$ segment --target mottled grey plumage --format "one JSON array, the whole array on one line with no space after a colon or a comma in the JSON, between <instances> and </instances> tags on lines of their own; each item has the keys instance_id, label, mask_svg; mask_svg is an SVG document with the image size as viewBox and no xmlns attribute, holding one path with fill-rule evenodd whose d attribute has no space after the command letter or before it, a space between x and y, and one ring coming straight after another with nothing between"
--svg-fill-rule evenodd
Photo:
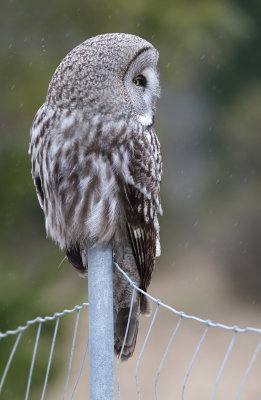
<instances>
[{"instance_id":1,"label":"mottled grey plumage","mask_svg":"<svg viewBox=\"0 0 261 400\"><path fill-rule=\"evenodd\" d=\"M64 58L52 77L45 102L36 114L31 131L31 141L29 151L32 163L32 173L40 205L44 211L47 235L57 242L66 253L71 264L83 275L87 275L87 239L102 245L112 244L115 259L137 285L146 291L150 282L156 256L160 253L157 213L161 212L159 192L162 168L160 146L153 128L155 105L160 93L157 69L158 53L152 45L139 37L127 34L106 34L89 39L74 49ZM114 268L114 302L115 352L119 355L126 327L132 290L128 283ZM136 293L129 332L123 354L123 358L128 358L134 351L138 329L139 313L149 313L149 306L146 300Z\"/></svg>"}]
</instances>

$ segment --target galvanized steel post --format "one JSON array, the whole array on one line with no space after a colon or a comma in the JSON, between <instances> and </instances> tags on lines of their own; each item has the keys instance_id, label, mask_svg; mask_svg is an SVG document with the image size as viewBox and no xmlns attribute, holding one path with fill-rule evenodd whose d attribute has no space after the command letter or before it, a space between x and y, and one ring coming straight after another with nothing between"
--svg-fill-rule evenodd
<instances>
[{"instance_id":1,"label":"galvanized steel post","mask_svg":"<svg viewBox=\"0 0 261 400\"><path fill-rule=\"evenodd\" d=\"M104 249L98 246L94 246L89 242L88 249L88 290L89 312L89 335L90 357L90 400L114 400L114 338L113 315L113 260L111 247Z\"/></svg>"}]
</instances>

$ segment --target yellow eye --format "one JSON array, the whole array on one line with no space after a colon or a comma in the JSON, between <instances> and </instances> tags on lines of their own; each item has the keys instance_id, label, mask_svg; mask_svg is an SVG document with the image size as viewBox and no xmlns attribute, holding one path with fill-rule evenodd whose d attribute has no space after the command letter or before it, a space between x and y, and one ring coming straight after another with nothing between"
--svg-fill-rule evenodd
<instances>
[{"instance_id":1,"label":"yellow eye","mask_svg":"<svg viewBox=\"0 0 261 400\"><path fill-rule=\"evenodd\" d=\"M146 78L142 75L139 75L133 79L134 84L137 86L145 87L147 83L147 82Z\"/></svg>"}]
</instances>

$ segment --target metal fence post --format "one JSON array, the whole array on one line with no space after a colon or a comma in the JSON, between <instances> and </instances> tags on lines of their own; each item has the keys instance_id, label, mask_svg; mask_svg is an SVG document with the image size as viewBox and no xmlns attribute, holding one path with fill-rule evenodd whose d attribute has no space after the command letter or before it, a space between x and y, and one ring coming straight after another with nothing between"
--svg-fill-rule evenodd
<instances>
[{"instance_id":1,"label":"metal fence post","mask_svg":"<svg viewBox=\"0 0 261 400\"><path fill-rule=\"evenodd\" d=\"M89 309L89 334L90 356L90 400L114 400L114 340L113 317L113 268L112 249L110 246L105 249L98 246L93 246L89 242L88 249L88 287Z\"/></svg>"}]
</instances>

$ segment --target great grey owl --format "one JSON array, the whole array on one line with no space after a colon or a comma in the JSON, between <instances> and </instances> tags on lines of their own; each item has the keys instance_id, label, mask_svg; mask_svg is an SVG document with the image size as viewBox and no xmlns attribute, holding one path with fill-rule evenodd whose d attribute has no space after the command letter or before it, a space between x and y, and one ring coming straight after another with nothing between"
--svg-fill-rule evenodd
<instances>
[{"instance_id":1,"label":"great grey owl","mask_svg":"<svg viewBox=\"0 0 261 400\"><path fill-rule=\"evenodd\" d=\"M117 33L101 35L87 40L72 50L62 61L56 70L49 85L46 100L36 114L31 131L30 153L32 165L32 174L39 202L44 212L47 235L57 242L74 268L83 276L87 276L87 241L90 240L102 246L112 245L115 260L119 265L139 287L146 291L150 282L156 256L160 254L158 214L162 212L159 193L162 169L160 145L153 127L156 103L160 94L159 78L157 68L158 52L149 42L130 34ZM121 350L128 318L132 288L114 266L114 346L117 356ZM137 336L140 314L149 314L150 306L146 297L136 291L128 334L122 356L125 360L133 354Z\"/></svg>"}]
</instances>

